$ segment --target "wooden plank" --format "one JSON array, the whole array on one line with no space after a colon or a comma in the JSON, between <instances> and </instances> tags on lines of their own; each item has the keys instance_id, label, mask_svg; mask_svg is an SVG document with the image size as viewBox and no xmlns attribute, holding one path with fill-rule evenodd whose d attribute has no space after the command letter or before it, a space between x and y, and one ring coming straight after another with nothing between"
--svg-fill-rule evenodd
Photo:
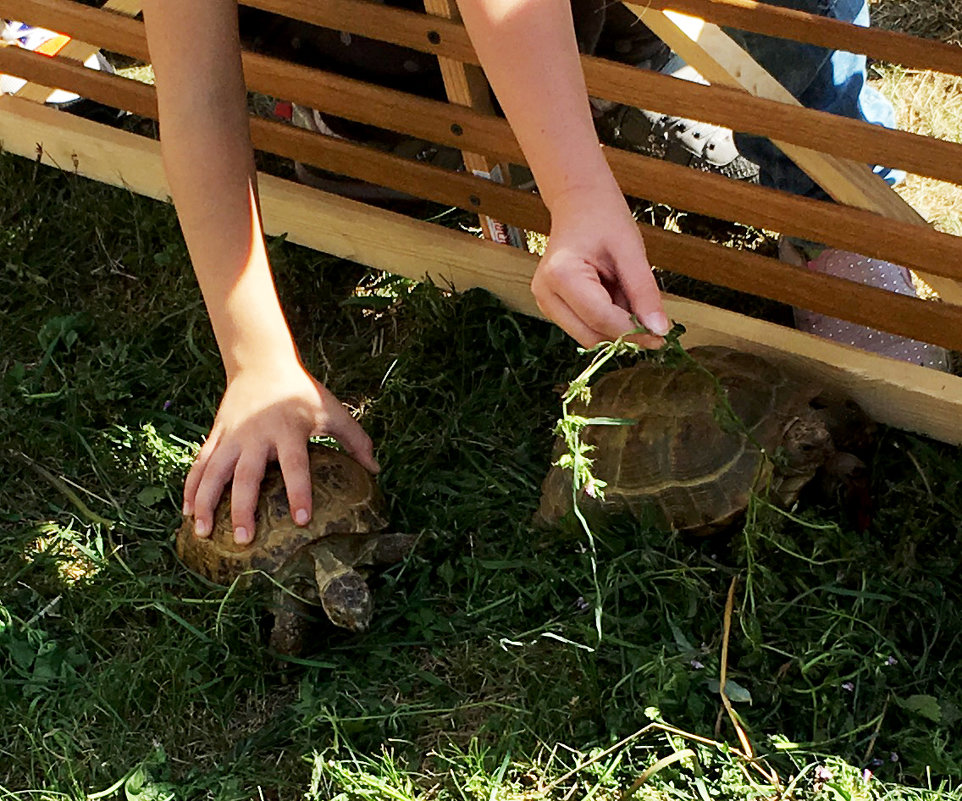
<instances>
[{"instance_id":1,"label":"wooden plank","mask_svg":"<svg viewBox=\"0 0 962 801\"><path fill-rule=\"evenodd\" d=\"M876 214L828 202L812 200L709 174L607 147L605 153L625 193L680 208L827 243L878 258L889 259L918 270L928 270L950 278L962 278L962 239L936 231L883 218ZM539 231L547 231L547 212L535 197L399 158L346 142L256 120L252 124L256 147L347 175L473 211L498 212L505 220ZM88 98L156 119L157 112L153 86L89 70L59 60L46 58L17 48L1 48L0 71L27 77L45 84L66 87Z\"/></svg>"},{"instance_id":2,"label":"wooden plank","mask_svg":"<svg viewBox=\"0 0 962 801\"><path fill-rule=\"evenodd\" d=\"M861 121L787 105L722 86L706 86L588 56L581 57L590 94L613 101L719 124L733 129L801 145L817 141L825 153L903 168L918 174L962 184L962 144L937 140L906 132L890 130ZM66 33L112 51L143 59L148 58L142 23L113 16L68 0L0 0L0 8L8 15L42 26L57 25ZM517 159L520 152L507 128L495 132L483 116L464 110L455 121L464 133L459 137L450 132L451 115L446 115L428 140L459 147L469 144L474 151ZM291 79L306 87L319 82L326 73L295 66ZM318 107L321 93L329 97L350 90L350 84L336 82L317 92L309 106ZM386 127L407 125L408 119L381 118L376 124ZM315 7L326 8L328 4L357 3L361 0L326 0ZM342 102L340 116L351 117L350 109ZM442 40L436 51L450 56ZM423 21L425 15L402 12ZM475 139L479 125L484 130L481 139ZM369 111L364 105L355 103L354 109ZM399 10L375 6L385 12ZM418 106L419 113L425 113L423 104Z\"/></svg>"},{"instance_id":3,"label":"wooden plank","mask_svg":"<svg viewBox=\"0 0 962 801\"><path fill-rule=\"evenodd\" d=\"M906 67L962 75L962 50L958 46L918 37L901 32L858 26L835 19L753 0L647 0L646 5L661 10L674 10L700 17L719 25L865 55L877 60L900 64Z\"/></svg>"},{"instance_id":4,"label":"wooden plank","mask_svg":"<svg viewBox=\"0 0 962 801\"><path fill-rule=\"evenodd\" d=\"M437 56L447 98L452 103L470 108L482 114L495 116L496 112L491 97L490 87L480 67L443 56ZM499 176L511 177L508 163L495 164L484 155L463 149L461 152L465 167L469 172L494 180ZM483 235L487 239L501 243L520 247L524 244L520 232L514 231L485 214L480 214L479 219ZM454 0L424 0L424 6L429 15L449 20L460 21L460 14Z\"/></svg>"},{"instance_id":5,"label":"wooden plank","mask_svg":"<svg viewBox=\"0 0 962 801\"><path fill-rule=\"evenodd\" d=\"M367 206L268 176L260 177L260 196L268 233L286 233L291 241L416 279L429 275L462 291L476 285L498 294L511 308L537 316L538 312L528 287L537 259L529 254L484 242L471 236ZM788 362L834 387L848 392L878 421L954 443L962 443L962 378L872 355L768 323L684 299L666 297L668 314L688 327L685 344L716 342L754 351ZM71 168L75 160L79 174L164 200L168 195L157 142L7 96L0 98L0 135L7 149L33 159L41 142L44 163Z\"/></svg>"},{"instance_id":6,"label":"wooden plank","mask_svg":"<svg viewBox=\"0 0 962 801\"><path fill-rule=\"evenodd\" d=\"M800 106L799 102L766 71L717 26L697 18L672 12L655 11L641 6L626 4L657 35L710 82L743 89L752 95L762 95L789 105ZM924 222L923 218L894 192L863 163L849 162L783 141L772 140L831 196L839 202L875 211L889 217L907 222ZM954 304L962 304L962 284L925 273L920 276L935 289L945 301Z\"/></svg>"},{"instance_id":7,"label":"wooden plank","mask_svg":"<svg viewBox=\"0 0 962 801\"><path fill-rule=\"evenodd\" d=\"M383 41L452 59L461 63L476 65L480 64L466 31L458 21L430 16L421 13L386 6L367 0L286 0L242 0L243 5L279 14L311 24Z\"/></svg>"}]
</instances>

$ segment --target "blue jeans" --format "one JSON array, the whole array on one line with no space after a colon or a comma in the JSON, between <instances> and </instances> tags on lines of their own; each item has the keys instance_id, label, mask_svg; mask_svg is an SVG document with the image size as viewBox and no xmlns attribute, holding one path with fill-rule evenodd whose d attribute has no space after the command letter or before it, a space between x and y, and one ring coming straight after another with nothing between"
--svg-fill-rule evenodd
<instances>
[{"instance_id":1,"label":"blue jeans","mask_svg":"<svg viewBox=\"0 0 962 801\"><path fill-rule=\"evenodd\" d=\"M727 33L741 45L806 107L861 120L891 128L895 126L894 109L887 99L867 84L867 60L864 56L752 33L728 29ZM828 196L804 172L767 139L736 133L736 146L745 157L760 165L763 185L823 199ZM769 4L827 16L864 26L870 24L867 0L764 0ZM876 166L875 172L893 185L904 178L904 171Z\"/></svg>"}]
</instances>

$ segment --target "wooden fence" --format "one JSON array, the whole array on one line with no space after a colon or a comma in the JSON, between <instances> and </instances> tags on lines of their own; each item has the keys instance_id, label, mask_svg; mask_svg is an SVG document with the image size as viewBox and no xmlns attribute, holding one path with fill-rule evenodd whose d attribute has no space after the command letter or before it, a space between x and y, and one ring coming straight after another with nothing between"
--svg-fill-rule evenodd
<instances>
[{"instance_id":1,"label":"wooden fence","mask_svg":"<svg viewBox=\"0 0 962 801\"><path fill-rule=\"evenodd\" d=\"M810 200L609 147L605 153L625 193L674 207L821 242L910 266L940 293L941 303L911 298L809 271L754 254L641 224L652 262L666 270L962 351L962 239L935 231L864 165L876 163L962 184L962 145L804 109L724 34L718 24L859 52L904 65L962 75L962 49L743 0L652 0L645 6L627 6L712 83L706 86L588 56L582 58L589 92L598 98L711 122L773 139L838 202ZM460 149L471 171L504 162L524 165L524 158L509 126L491 107L476 56L451 0L426 0L426 14L391 8L363 0L243 0L244 5L430 53L439 58L450 102L436 101L253 53L244 53L244 70L249 89L339 116ZM50 87L68 89L84 97L147 117L157 117L153 86L81 67L84 57L98 48L150 61L137 1L108 0L103 10L67 0L0 0L0 16L64 32L75 39L56 59L14 47L0 47L0 71L29 80L18 96L0 96L0 143L7 150L164 200L167 196L157 142L42 106ZM537 260L526 253L264 175L259 190L267 229L309 246L418 279L427 276L462 289L481 285L525 313L538 314L527 285ZM722 342L791 362L854 395L879 420L962 443L962 379L868 354L776 325L683 299L668 297L668 312L688 327L687 343ZM533 231L548 232L549 215L537 194L262 118L251 117L254 147L331 171L474 212Z\"/></svg>"}]
</instances>

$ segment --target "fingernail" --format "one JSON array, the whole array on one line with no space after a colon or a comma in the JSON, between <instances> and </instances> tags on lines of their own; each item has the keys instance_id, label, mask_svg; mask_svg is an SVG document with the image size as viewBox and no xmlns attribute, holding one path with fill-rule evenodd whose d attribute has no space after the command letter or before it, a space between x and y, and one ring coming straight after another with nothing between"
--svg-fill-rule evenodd
<instances>
[{"instance_id":1,"label":"fingernail","mask_svg":"<svg viewBox=\"0 0 962 801\"><path fill-rule=\"evenodd\" d=\"M654 313L643 319L643 323L648 330L653 334L659 336L665 336L670 330L670 325L667 316L663 313Z\"/></svg>"},{"instance_id":2,"label":"fingernail","mask_svg":"<svg viewBox=\"0 0 962 801\"><path fill-rule=\"evenodd\" d=\"M238 544L246 544L250 542L250 537L246 527L237 527L234 531L234 541Z\"/></svg>"},{"instance_id":3,"label":"fingernail","mask_svg":"<svg viewBox=\"0 0 962 801\"><path fill-rule=\"evenodd\" d=\"M194 528L195 535L202 537L207 536L210 532L210 528L208 522L205 520L201 519L195 521Z\"/></svg>"},{"instance_id":4,"label":"fingernail","mask_svg":"<svg viewBox=\"0 0 962 801\"><path fill-rule=\"evenodd\" d=\"M182 508L182 514L185 518L191 516L192 512L192 507L189 503L185 501Z\"/></svg>"},{"instance_id":5,"label":"fingernail","mask_svg":"<svg viewBox=\"0 0 962 801\"><path fill-rule=\"evenodd\" d=\"M310 515L307 509L302 508L297 510L296 511L294 517L296 523L302 526L307 524L310 519Z\"/></svg>"}]
</instances>

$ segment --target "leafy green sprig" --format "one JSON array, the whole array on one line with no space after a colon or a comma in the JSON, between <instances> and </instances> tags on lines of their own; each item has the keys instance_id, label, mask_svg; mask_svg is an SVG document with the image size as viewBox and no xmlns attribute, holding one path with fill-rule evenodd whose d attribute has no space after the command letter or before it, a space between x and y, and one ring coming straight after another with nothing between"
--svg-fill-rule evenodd
<instances>
[{"instance_id":1,"label":"leafy green sprig","mask_svg":"<svg viewBox=\"0 0 962 801\"><path fill-rule=\"evenodd\" d=\"M597 373L611 360L623 355L638 356L666 363L678 362L685 358L697 365L680 344L680 337L685 331L684 326L676 323L666 336L663 346L657 350L646 350L628 338L651 333L642 325L613 341L602 342L591 348L580 350L585 354L593 354L590 363L569 385L562 398L562 415L553 432L564 440L566 450L554 464L572 472L571 494L573 512L588 540L591 562L593 586L595 600L594 617L598 645L603 640L601 593L598 579L596 537L579 504L582 490L592 498L603 500L606 482L592 474L593 459L589 455L596 447L582 441L582 433L586 427L600 425L633 425L638 422L632 419L609 417L589 417L572 412L574 404L589 405L591 398L590 383Z\"/></svg>"}]
</instances>

